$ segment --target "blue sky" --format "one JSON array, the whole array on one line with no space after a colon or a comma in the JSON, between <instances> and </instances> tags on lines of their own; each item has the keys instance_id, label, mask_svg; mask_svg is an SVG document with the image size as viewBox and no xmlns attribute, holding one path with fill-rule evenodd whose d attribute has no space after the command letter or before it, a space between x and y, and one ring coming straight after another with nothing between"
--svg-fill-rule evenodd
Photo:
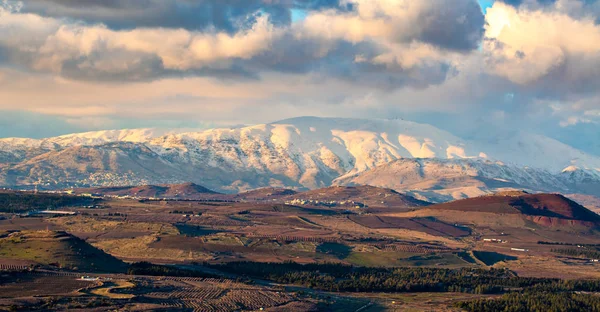
<instances>
[{"instance_id":1,"label":"blue sky","mask_svg":"<svg viewBox=\"0 0 600 312\"><path fill-rule=\"evenodd\" d=\"M293 9L292 8L291 13L292 22L296 22L301 21L305 19L307 15L307 11L302 9Z\"/></svg>"},{"instance_id":2,"label":"blue sky","mask_svg":"<svg viewBox=\"0 0 600 312\"><path fill-rule=\"evenodd\" d=\"M481 8L482 8L482 12L485 14L488 8L492 7L494 2L494 0L478 0L478 2Z\"/></svg>"}]
</instances>

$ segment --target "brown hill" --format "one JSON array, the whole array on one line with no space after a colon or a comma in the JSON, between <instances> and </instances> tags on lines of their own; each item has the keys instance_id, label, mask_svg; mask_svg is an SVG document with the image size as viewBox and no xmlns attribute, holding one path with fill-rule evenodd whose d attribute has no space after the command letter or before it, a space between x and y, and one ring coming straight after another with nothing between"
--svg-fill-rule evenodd
<instances>
[{"instance_id":1,"label":"brown hill","mask_svg":"<svg viewBox=\"0 0 600 312\"><path fill-rule=\"evenodd\" d=\"M205 199L211 195L216 195L220 194L204 187L193 183L185 183L183 184L157 185L127 186L123 187L107 187L83 189L78 189L76 193L86 193L97 194L107 196L127 196L145 198L157 198L180 199L187 199L191 200L196 199Z\"/></svg>"},{"instance_id":2,"label":"brown hill","mask_svg":"<svg viewBox=\"0 0 600 312\"><path fill-rule=\"evenodd\" d=\"M279 200L298 193L294 190L282 188L274 188L268 187L266 188L261 188L244 192L231 196L233 200L258 201L264 201Z\"/></svg>"},{"instance_id":3,"label":"brown hill","mask_svg":"<svg viewBox=\"0 0 600 312\"><path fill-rule=\"evenodd\" d=\"M590 195L578 194L569 194L564 196L568 197L568 198L573 200L591 210L597 213L600 213L600 197Z\"/></svg>"},{"instance_id":4,"label":"brown hill","mask_svg":"<svg viewBox=\"0 0 600 312\"><path fill-rule=\"evenodd\" d=\"M405 195L390 189L365 185L363 186L335 186L298 193L287 197L286 200L297 200L327 202L352 202L365 205L371 207L419 207L428 205L431 203L419 200L411 196Z\"/></svg>"},{"instance_id":5,"label":"brown hill","mask_svg":"<svg viewBox=\"0 0 600 312\"><path fill-rule=\"evenodd\" d=\"M507 215L519 215L523 216L527 219L541 225L551 226L560 225L574 225L595 226L600 225L600 216L575 202L559 194L540 194L513 193L509 194L484 196L454 201L448 203L438 204L428 207L428 209L435 210L446 210L459 211L473 213L487 213Z\"/></svg>"}]
</instances>

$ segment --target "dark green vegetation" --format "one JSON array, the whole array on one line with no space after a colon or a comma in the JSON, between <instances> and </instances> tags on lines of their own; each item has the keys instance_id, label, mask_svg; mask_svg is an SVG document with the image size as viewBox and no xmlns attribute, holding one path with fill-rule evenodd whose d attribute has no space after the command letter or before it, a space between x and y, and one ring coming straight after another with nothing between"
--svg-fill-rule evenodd
<instances>
[{"instance_id":1,"label":"dark green vegetation","mask_svg":"<svg viewBox=\"0 0 600 312\"><path fill-rule=\"evenodd\" d=\"M600 253L599 251L594 249L594 250L583 247L582 248L578 248L558 249L553 249L550 251L564 255L575 257L581 257L593 259L600 259Z\"/></svg>"},{"instance_id":2,"label":"dark green vegetation","mask_svg":"<svg viewBox=\"0 0 600 312\"><path fill-rule=\"evenodd\" d=\"M355 267L339 264L311 264L303 265L291 262L281 263L234 262L211 266L214 268L226 272L250 277L270 280L285 284L295 284L328 291L365 292L460 292L486 294L501 293L524 287L552 291L600 291L600 280L578 280L568 281L556 279L520 277L507 270L489 269L491 270L476 269L402 268L375 268Z\"/></svg>"},{"instance_id":3,"label":"dark green vegetation","mask_svg":"<svg viewBox=\"0 0 600 312\"><path fill-rule=\"evenodd\" d=\"M476 263L476 260L467 252L458 252L457 255L459 257L463 260L469 263L474 264Z\"/></svg>"},{"instance_id":4,"label":"dark green vegetation","mask_svg":"<svg viewBox=\"0 0 600 312\"><path fill-rule=\"evenodd\" d=\"M327 242L321 244L316 247L316 251L319 252L333 255L339 259L343 259L347 258L350 254L352 250L353 249L344 244Z\"/></svg>"},{"instance_id":5,"label":"dark green vegetation","mask_svg":"<svg viewBox=\"0 0 600 312\"><path fill-rule=\"evenodd\" d=\"M489 266L494 265L495 263L503 261L516 260L517 258L513 256L510 256L502 254L496 252L480 251L473 251L473 255L478 259L484 263Z\"/></svg>"},{"instance_id":6,"label":"dark green vegetation","mask_svg":"<svg viewBox=\"0 0 600 312\"><path fill-rule=\"evenodd\" d=\"M594 247L600 247L600 244L583 244L577 243L579 244L574 243L556 242L538 241L537 243L541 245L550 245L569 246L575 246Z\"/></svg>"},{"instance_id":7,"label":"dark green vegetation","mask_svg":"<svg viewBox=\"0 0 600 312\"><path fill-rule=\"evenodd\" d=\"M214 230L212 229L199 226L178 223L174 225L180 233L182 235L189 237L197 237L204 236L221 232L221 231Z\"/></svg>"},{"instance_id":8,"label":"dark green vegetation","mask_svg":"<svg viewBox=\"0 0 600 312\"><path fill-rule=\"evenodd\" d=\"M549 245L568 246L575 246L594 247L600 247L600 244L578 244L570 243L556 242L552 242L538 241L538 244L543 245Z\"/></svg>"},{"instance_id":9,"label":"dark green vegetation","mask_svg":"<svg viewBox=\"0 0 600 312\"><path fill-rule=\"evenodd\" d=\"M171 266L160 265L154 264L147 262L137 262L130 265L127 271L128 275L138 275L161 276L191 277L195 277L212 278L217 277L216 275L193 270L181 269Z\"/></svg>"},{"instance_id":10,"label":"dark green vegetation","mask_svg":"<svg viewBox=\"0 0 600 312\"><path fill-rule=\"evenodd\" d=\"M542 292L528 291L524 293L515 292L506 294L497 299L492 300L488 299L481 299L470 301L456 303L455 306L464 310L476 312L496 311L527 312L529 311L534 312L586 311L593 312L600 311L600 297L588 294L580 294L569 292Z\"/></svg>"},{"instance_id":11,"label":"dark green vegetation","mask_svg":"<svg viewBox=\"0 0 600 312\"><path fill-rule=\"evenodd\" d=\"M91 205L95 200L91 198L61 195L57 194L37 194L27 193L11 192L9 193L0 193L0 212L18 213L37 210L52 209L69 206L82 205Z\"/></svg>"}]
</instances>

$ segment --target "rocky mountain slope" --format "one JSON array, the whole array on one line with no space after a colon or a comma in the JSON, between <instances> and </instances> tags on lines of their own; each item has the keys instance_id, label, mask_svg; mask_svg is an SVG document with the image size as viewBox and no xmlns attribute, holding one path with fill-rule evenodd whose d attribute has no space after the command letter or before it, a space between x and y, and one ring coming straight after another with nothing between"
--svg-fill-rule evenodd
<instances>
[{"instance_id":1,"label":"rocky mountain slope","mask_svg":"<svg viewBox=\"0 0 600 312\"><path fill-rule=\"evenodd\" d=\"M553 173L548 170L531 168L505 164L488 160L476 159L445 160L441 159L400 159L354 175L339 178L333 183L340 185L370 185L389 188L409 193L415 197L437 202L484 195L507 189L524 189L535 192L585 193L589 194L600 195L599 189L593 187L600 180L600 176L592 171L579 173L580 169L569 174L564 172Z\"/></svg>"},{"instance_id":2,"label":"rocky mountain slope","mask_svg":"<svg viewBox=\"0 0 600 312\"><path fill-rule=\"evenodd\" d=\"M441 200L479 195L507 187L515 187L538 191L545 191L595 194L600 176L600 158L585 153L549 138L523 133L509 133L495 141L466 141L433 126L400 120L371 120L304 117L267 124L238 128L197 131L165 131L149 129L103 131L69 135L39 140L13 138L0 140L0 186L30 186L36 184L46 188L164 184L194 182L220 192L233 193L263 187L281 187L297 189L315 189L332 185L369 184L405 191L411 191L425 199ZM441 188L450 189L440 193Z\"/></svg>"}]
</instances>

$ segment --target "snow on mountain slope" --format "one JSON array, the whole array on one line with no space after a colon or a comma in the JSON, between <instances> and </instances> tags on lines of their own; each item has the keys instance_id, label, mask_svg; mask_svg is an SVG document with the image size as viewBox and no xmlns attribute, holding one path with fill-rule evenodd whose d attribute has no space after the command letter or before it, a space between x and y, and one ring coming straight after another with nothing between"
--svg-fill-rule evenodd
<instances>
[{"instance_id":1,"label":"snow on mountain slope","mask_svg":"<svg viewBox=\"0 0 600 312\"><path fill-rule=\"evenodd\" d=\"M565 192L569 191L569 185L558 176L546 170L525 168L481 159L399 159L364 172L340 178L332 182L337 185L369 185L394 189L394 190L408 193L419 198L437 202L478 196L493 193L507 189L526 189L531 191L558 192Z\"/></svg>"},{"instance_id":2,"label":"snow on mountain slope","mask_svg":"<svg viewBox=\"0 0 600 312\"><path fill-rule=\"evenodd\" d=\"M285 176L308 188L315 188L327 186L336 178L341 175L363 171L399 158L428 157L450 158L459 157L475 157L480 153L467 149L459 138L431 126L401 121L340 119L331 119L304 117L273 123L235 129L215 129L199 132L166 136L152 140L147 145L157 153L173 161L189 163L193 165L204 164L225 169L230 172L242 171L250 168L266 174L273 174Z\"/></svg>"},{"instance_id":3,"label":"snow on mountain slope","mask_svg":"<svg viewBox=\"0 0 600 312\"><path fill-rule=\"evenodd\" d=\"M123 183L142 184L148 181L154 181L158 179L163 179L169 183L189 178L184 170L164 161L144 145L127 142L117 142L96 146L73 146L40 155L9 167L9 170L0 170L0 184L7 185L26 185L36 183L44 185L67 185L71 184L92 185L119 185Z\"/></svg>"},{"instance_id":4,"label":"snow on mountain slope","mask_svg":"<svg viewBox=\"0 0 600 312\"><path fill-rule=\"evenodd\" d=\"M0 154L4 154L7 158L12 157L12 162L25 160L25 158L29 158L37 156L47 152L60 150L60 149L72 146L93 146L116 142L129 142L142 143L147 142L153 138L169 134L183 132L182 130L155 129L147 128L145 129L131 129L113 130L97 131L71 134L42 139L16 138L8 138L0 139Z\"/></svg>"},{"instance_id":5,"label":"snow on mountain slope","mask_svg":"<svg viewBox=\"0 0 600 312\"><path fill-rule=\"evenodd\" d=\"M152 129L148 128L146 129L132 129L114 130L98 131L74 134L65 135L44 140L63 146L94 145L99 145L114 142L128 142L141 143L146 142L153 138L165 135L170 132L166 130Z\"/></svg>"},{"instance_id":6,"label":"snow on mountain slope","mask_svg":"<svg viewBox=\"0 0 600 312\"><path fill-rule=\"evenodd\" d=\"M272 123L238 128L213 129L201 131L170 131L146 129L99 131L68 135L40 140L22 139L0 139L0 178L0 184L5 185L45 182L58 185L105 185L146 183L155 184L182 182L194 182L218 191L235 192L261 187L321 188L336 183L353 183L364 172L366 177L385 164L401 159L424 159L451 160L443 164L428 164L423 170L432 170L430 175L437 178L428 179L418 175L423 173L416 169L402 171L403 179L416 179L414 183L436 185L449 188L453 186L470 187L461 191L469 196L481 193L493 181L498 184L524 185L532 189L546 189L559 190L582 184L565 181L566 175L557 176L560 170L574 163L581 168L583 174L595 174L591 168L600 168L600 160L561 143L539 136L515 132L493 141L465 141L447 132L431 126L402 120L373 120L302 117ZM492 162L480 162L475 159L501 160L509 164L503 165ZM415 167L414 163L407 162L403 165ZM522 166L529 166L542 169L526 169Z\"/></svg>"},{"instance_id":7,"label":"snow on mountain slope","mask_svg":"<svg viewBox=\"0 0 600 312\"><path fill-rule=\"evenodd\" d=\"M140 129L129 129L113 130L95 131L63 135L61 136L42 139L16 138L8 138L0 139L0 149L6 151L10 149L38 148L44 146L50 147L54 145L62 147L84 145L98 145L115 142L133 142L140 143L147 142L154 138L170 134L185 132L185 130L176 130L147 128Z\"/></svg>"},{"instance_id":8,"label":"snow on mountain slope","mask_svg":"<svg viewBox=\"0 0 600 312\"><path fill-rule=\"evenodd\" d=\"M587 170L579 168L575 166L569 166L562 171L559 175L562 180L567 184L572 192L576 193L590 194L600 196L600 171L596 170Z\"/></svg>"}]
</instances>

